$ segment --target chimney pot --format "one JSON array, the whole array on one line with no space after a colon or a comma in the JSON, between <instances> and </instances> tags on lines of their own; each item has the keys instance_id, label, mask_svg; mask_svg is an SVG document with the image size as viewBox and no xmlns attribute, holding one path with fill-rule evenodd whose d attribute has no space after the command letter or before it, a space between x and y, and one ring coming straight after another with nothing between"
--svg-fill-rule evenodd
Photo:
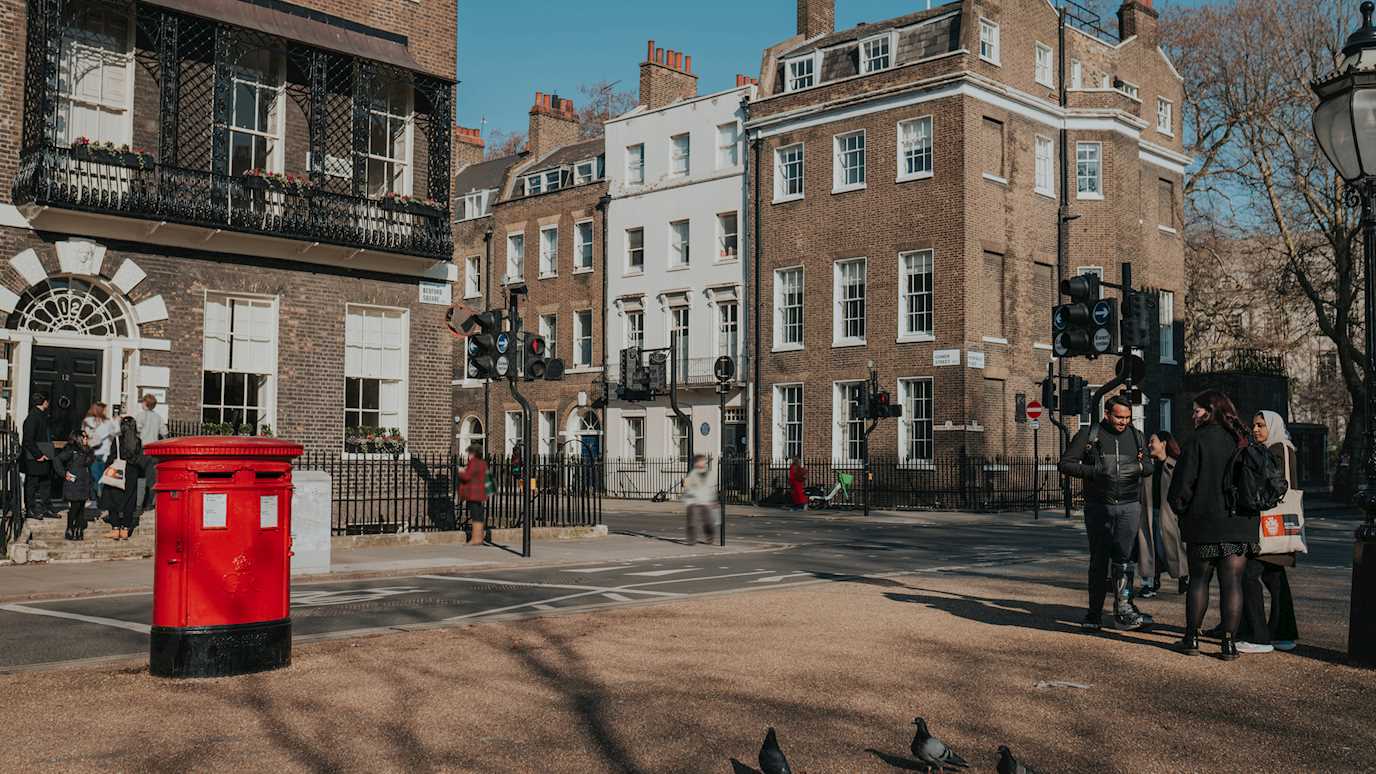
<instances>
[{"instance_id":1,"label":"chimney pot","mask_svg":"<svg viewBox=\"0 0 1376 774\"><path fill-rule=\"evenodd\" d=\"M688 55L685 59L684 71L690 73L692 72L692 57Z\"/></svg>"},{"instance_id":2,"label":"chimney pot","mask_svg":"<svg viewBox=\"0 0 1376 774\"><path fill-rule=\"evenodd\" d=\"M649 39L647 49L646 61L653 61L655 50L654 39Z\"/></svg>"}]
</instances>

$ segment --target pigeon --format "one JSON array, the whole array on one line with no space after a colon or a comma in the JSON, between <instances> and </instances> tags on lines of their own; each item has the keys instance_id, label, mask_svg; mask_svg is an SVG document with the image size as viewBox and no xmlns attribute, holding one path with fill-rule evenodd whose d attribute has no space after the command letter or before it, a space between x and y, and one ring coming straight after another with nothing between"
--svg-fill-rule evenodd
<instances>
[{"instance_id":1,"label":"pigeon","mask_svg":"<svg viewBox=\"0 0 1376 774\"><path fill-rule=\"evenodd\" d=\"M763 774L792 774L792 770L778 743L774 727L768 727L766 736L759 753L759 765Z\"/></svg>"},{"instance_id":2,"label":"pigeon","mask_svg":"<svg viewBox=\"0 0 1376 774\"><path fill-rule=\"evenodd\" d=\"M969 764L940 740L930 734L926 721L918 716L913 722L917 729L910 748L915 758L924 765L939 772L947 769L968 768Z\"/></svg>"},{"instance_id":3,"label":"pigeon","mask_svg":"<svg viewBox=\"0 0 1376 774\"><path fill-rule=\"evenodd\" d=\"M997 770L998 774L1038 774L1034 769L1018 761L1012 754L1009 748L1005 745L1000 745L998 749L999 757L999 762L997 766Z\"/></svg>"}]
</instances>

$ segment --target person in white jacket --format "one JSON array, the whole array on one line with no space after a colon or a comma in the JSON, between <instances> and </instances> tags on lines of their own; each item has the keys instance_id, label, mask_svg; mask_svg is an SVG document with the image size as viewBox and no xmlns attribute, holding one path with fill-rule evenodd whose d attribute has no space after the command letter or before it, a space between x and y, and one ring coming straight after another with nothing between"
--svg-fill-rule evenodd
<instances>
[{"instance_id":1,"label":"person in white jacket","mask_svg":"<svg viewBox=\"0 0 1376 774\"><path fill-rule=\"evenodd\" d=\"M107 404L98 401L92 405L83 421L83 426L94 454L94 461L91 467L94 499L92 506L99 501L101 489L100 479L109 463L113 437L118 431L118 424L107 415Z\"/></svg>"},{"instance_id":2,"label":"person in white jacket","mask_svg":"<svg viewBox=\"0 0 1376 774\"><path fill-rule=\"evenodd\" d=\"M718 488L715 473L707 457L699 454L694 456L690 470L682 483L683 489L682 500L686 507L686 541L688 545L693 545L697 542L696 538L699 524L709 545L713 541L716 525L716 515L718 508L717 494Z\"/></svg>"}]
</instances>

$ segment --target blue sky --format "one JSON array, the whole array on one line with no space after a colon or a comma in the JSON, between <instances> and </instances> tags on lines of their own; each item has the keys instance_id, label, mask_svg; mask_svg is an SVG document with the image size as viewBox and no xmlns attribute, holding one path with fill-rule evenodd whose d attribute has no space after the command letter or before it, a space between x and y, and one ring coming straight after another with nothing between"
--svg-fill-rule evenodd
<instances>
[{"instance_id":1,"label":"blue sky","mask_svg":"<svg viewBox=\"0 0 1376 774\"><path fill-rule=\"evenodd\" d=\"M620 80L617 89L638 92L638 65L644 58L647 39L654 39L657 46L681 51L693 57L701 94L733 87L736 73L758 74L762 49L795 33L796 0L593 0L584 3L567 0L460 0L458 19L458 119L462 126L476 127L486 118L485 136L492 131L524 131L535 91L560 94L582 102L579 85ZM838 29L925 9L928 0L838 0ZM1156 6L1200 4L1209 0L1158 0ZM1119 0L1099 0L1098 4L1110 18ZM929 0L936 6L946 0ZM729 23L712 23L729 17Z\"/></svg>"}]
</instances>

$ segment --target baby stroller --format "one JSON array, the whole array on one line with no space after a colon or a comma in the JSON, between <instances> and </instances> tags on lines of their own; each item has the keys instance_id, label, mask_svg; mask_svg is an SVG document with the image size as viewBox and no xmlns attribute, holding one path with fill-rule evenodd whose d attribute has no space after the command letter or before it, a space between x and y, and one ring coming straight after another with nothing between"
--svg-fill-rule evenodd
<instances>
[{"instance_id":1,"label":"baby stroller","mask_svg":"<svg viewBox=\"0 0 1376 774\"><path fill-rule=\"evenodd\" d=\"M836 499L850 500L853 492L854 474L837 471L836 476L836 484L828 491L820 487L808 487L803 491L807 497L809 508L815 509L830 507Z\"/></svg>"}]
</instances>

